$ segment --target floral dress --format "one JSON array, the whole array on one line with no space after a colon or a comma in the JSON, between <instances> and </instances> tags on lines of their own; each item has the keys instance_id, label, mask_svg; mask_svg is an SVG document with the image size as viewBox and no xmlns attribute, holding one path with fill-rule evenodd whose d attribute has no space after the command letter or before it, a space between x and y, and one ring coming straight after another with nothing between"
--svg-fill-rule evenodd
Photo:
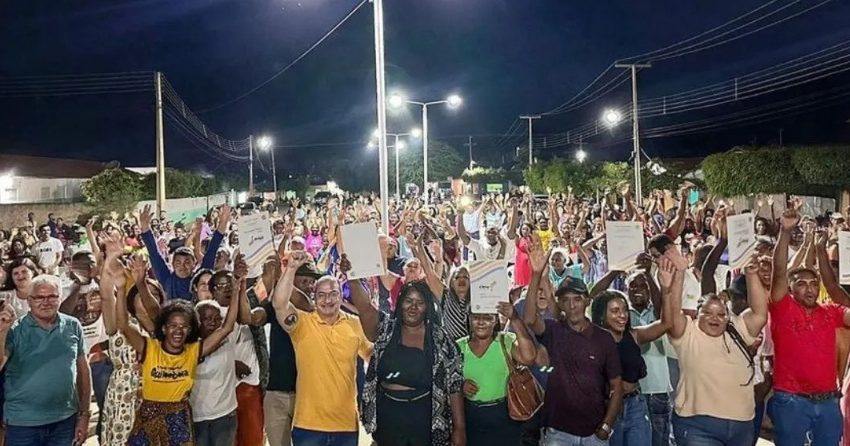
<instances>
[{"instance_id":1,"label":"floral dress","mask_svg":"<svg viewBox=\"0 0 850 446\"><path fill-rule=\"evenodd\" d=\"M103 426L100 444L105 446L120 445L126 445L129 435L134 423L135 414L140 402L139 393L140 389L139 366L136 352L123 334L119 331L109 337L109 355L113 363L114 369L111 375L106 394L105 405L101 413L103 420Z\"/></svg>"}]
</instances>

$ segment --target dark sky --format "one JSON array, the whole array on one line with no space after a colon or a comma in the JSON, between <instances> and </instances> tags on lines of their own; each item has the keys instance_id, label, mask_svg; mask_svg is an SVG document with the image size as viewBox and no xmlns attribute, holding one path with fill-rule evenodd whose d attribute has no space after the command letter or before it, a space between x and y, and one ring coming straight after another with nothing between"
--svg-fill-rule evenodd
<instances>
[{"instance_id":1,"label":"dark sky","mask_svg":"<svg viewBox=\"0 0 850 446\"><path fill-rule=\"evenodd\" d=\"M493 159L512 152L520 138L494 146L518 114L547 111L575 95L614 60L660 48L712 28L764 4L768 0L709 1L655 0L636 1L494 0L385 0L387 81L390 90L401 86L413 99L434 100L456 91L464 96L464 106L457 111L435 108L431 114L431 135L461 149L467 135L476 135L477 149ZM0 8L0 76L161 70L188 105L199 110L230 100L268 78L300 54L348 13L360 0L156 0L112 1L94 0L83 2L5 2ZM268 86L236 103L200 116L221 135L234 139L269 132L282 145L336 144L278 149L278 167L293 171L324 157L374 157L363 148L375 123L374 60L371 7L368 3L318 48ZM0 152L120 161L125 166L154 165L154 121L152 92L119 95L0 99L4 112L0 124ZM834 0L795 19L717 48L661 62L640 74L640 97L658 97L743 75L850 39L850 2ZM690 136L649 139L642 145L651 156L684 156L725 150L736 144L775 142L781 127L785 144L846 141L850 136L850 99L836 106L784 120ZM847 73L796 89L784 90L746 103L642 122L642 130L691 121L783 100L849 83ZM628 84L572 113L548 117L535 124L540 134L564 131L596 118L604 107L629 103ZM211 159L170 128L166 132L167 165L210 170L237 168ZM601 147L588 146L592 158L625 159L632 143L606 144L630 133L628 126L592 140ZM415 108L408 115L390 116L390 130L401 131L419 123ZM569 154L565 147L543 151L545 156ZM803 0L795 10L821 1ZM794 3L790 0L774 0L773 6Z\"/></svg>"}]
</instances>

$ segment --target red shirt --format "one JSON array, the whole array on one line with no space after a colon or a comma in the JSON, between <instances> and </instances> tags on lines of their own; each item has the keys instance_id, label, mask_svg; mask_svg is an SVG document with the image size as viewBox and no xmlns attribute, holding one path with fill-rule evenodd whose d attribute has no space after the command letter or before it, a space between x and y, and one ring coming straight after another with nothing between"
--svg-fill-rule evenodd
<instances>
[{"instance_id":1,"label":"red shirt","mask_svg":"<svg viewBox=\"0 0 850 446\"><path fill-rule=\"evenodd\" d=\"M847 308L836 304L819 305L809 312L788 293L780 302L770 304L770 328L775 350L774 369L774 386L775 390L796 394L816 394L837 391L837 376L835 360L836 343L835 329L844 326L843 319Z\"/></svg>"}]
</instances>

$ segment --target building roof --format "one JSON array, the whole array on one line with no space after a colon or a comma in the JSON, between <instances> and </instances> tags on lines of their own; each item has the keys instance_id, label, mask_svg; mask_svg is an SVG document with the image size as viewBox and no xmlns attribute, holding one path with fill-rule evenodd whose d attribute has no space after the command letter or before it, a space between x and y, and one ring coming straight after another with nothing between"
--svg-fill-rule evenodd
<instances>
[{"instance_id":1,"label":"building roof","mask_svg":"<svg viewBox=\"0 0 850 446\"><path fill-rule=\"evenodd\" d=\"M107 168L109 164L100 162L59 158L41 157L22 155L0 154L0 175L11 175L23 177L50 178L91 178Z\"/></svg>"}]
</instances>

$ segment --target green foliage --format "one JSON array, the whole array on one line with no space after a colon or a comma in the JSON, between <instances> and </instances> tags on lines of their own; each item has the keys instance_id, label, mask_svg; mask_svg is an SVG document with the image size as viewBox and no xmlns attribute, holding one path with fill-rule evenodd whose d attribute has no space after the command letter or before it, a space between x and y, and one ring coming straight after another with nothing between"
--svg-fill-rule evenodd
<instances>
[{"instance_id":1,"label":"green foliage","mask_svg":"<svg viewBox=\"0 0 850 446\"><path fill-rule=\"evenodd\" d=\"M130 211L140 199L142 190L140 176L134 173L120 168L109 168L88 180L82 183L81 191L88 205L93 213L106 213L114 211L121 213Z\"/></svg>"},{"instance_id":2,"label":"green foliage","mask_svg":"<svg viewBox=\"0 0 850 446\"><path fill-rule=\"evenodd\" d=\"M466 181L472 183L501 183L509 181L513 183L518 183L522 181L523 175L521 171L517 170L506 170L502 168L497 168L476 166L471 169L465 169L462 174L462 178Z\"/></svg>"},{"instance_id":3,"label":"green foliage","mask_svg":"<svg viewBox=\"0 0 850 446\"><path fill-rule=\"evenodd\" d=\"M431 140L429 144L429 182L445 181L449 178L458 178L462 173L467 163L454 148L442 142ZM402 185L412 183L421 185L423 178L423 155L421 146L410 146L400 153L400 181ZM394 159L394 152L391 151L389 158L390 164L389 172L391 188L394 188Z\"/></svg>"},{"instance_id":4,"label":"green foliage","mask_svg":"<svg viewBox=\"0 0 850 446\"><path fill-rule=\"evenodd\" d=\"M203 176L198 173L171 168L165 168L166 199L206 196L224 192L228 192L232 189L237 190L248 190L247 178L228 176ZM152 200L156 198L156 174L149 174L141 177L142 199L147 200Z\"/></svg>"},{"instance_id":5,"label":"green foliage","mask_svg":"<svg viewBox=\"0 0 850 446\"><path fill-rule=\"evenodd\" d=\"M797 147L789 148L764 147L753 149L736 148L729 152L711 155L705 158L701 165L708 189L713 193L724 196L731 196L761 193L782 193L804 195L835 196L840 191L850 186L850 149L837 147Z\"/></svg>"}]
</instances>

